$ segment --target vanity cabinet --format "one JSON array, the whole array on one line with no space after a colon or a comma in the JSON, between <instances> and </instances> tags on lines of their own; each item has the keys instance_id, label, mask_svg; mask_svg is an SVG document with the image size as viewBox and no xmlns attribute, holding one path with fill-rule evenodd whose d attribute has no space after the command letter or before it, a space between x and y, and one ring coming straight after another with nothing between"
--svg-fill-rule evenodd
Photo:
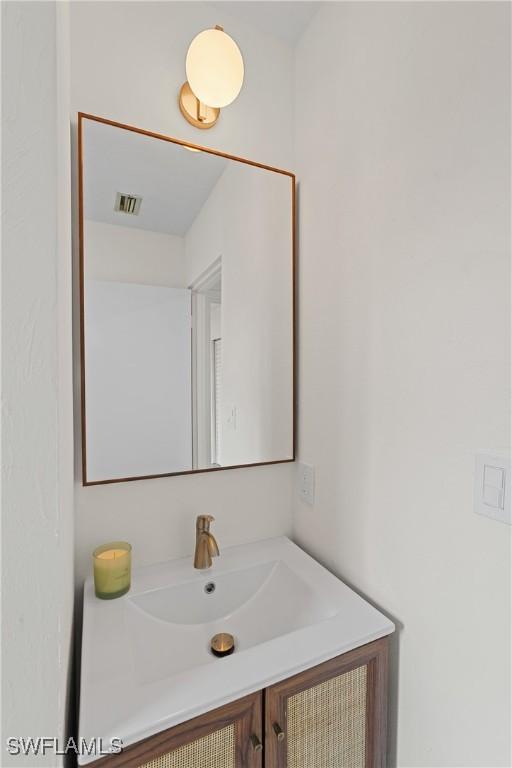
<instances>
[{"instance_id":1,"label":"vanity cabinet","mask_svg":"<svg viewBox=\"0 0 512 768\"><path fill-rule=\"evenodd\" d=\"M383 638L337 657L269 687L151 737L127 748L121 753L94 762L89 766L109 768L384 768L386 751L386 720L388 639Z\"/></svg>"},{"instance_id":2,"label":"vanity cabinet","mask_svg":"<svg viewBox=\"0 0 512 768\"><path fill-rule=\"evenodd\" d=\"M387 680L387 639L381 639L328 661L265 689L265 768L384 768L386 760Z\"/></svg>"},{"instance_id":3,"label":"vanity cabinet","mask_svg":"<svg viewBox=\"0 0 512 768\"><path fill-rule=\"evenodd\" d=\"M263 762L262 727L262 693L258 692L242 698L150 737L128 747L119 754L105 757L90 764L88 768L168 768L262 768Z\"/></svg>"}]
</instances>

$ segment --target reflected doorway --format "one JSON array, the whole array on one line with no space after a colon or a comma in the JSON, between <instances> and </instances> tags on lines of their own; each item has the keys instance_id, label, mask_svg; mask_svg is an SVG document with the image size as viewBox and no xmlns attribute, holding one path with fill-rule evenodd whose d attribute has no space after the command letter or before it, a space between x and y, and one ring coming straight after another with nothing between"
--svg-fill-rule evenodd
<instances>
[{"instance_id":1,"label":"reflected doorway","mask_svg":"<svg viewBox=\"0 0 512 768\"><path fill-rule=\"evenodd\" d=\"M192 382L193 468L212 468L222 466L222 260L220 256L210 266L190 287L192 298Z\"/></svg>"}]
</instances>

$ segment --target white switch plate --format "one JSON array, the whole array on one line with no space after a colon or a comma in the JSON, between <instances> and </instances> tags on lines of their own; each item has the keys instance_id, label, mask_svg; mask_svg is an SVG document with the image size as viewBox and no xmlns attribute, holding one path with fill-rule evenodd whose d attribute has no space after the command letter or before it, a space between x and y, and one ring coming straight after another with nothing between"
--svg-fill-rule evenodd
<instances>
[{"instance_id":1,"label":"white switch plate","mask_svg":"<svg viewBox=\"0 0 512 768\"><path fill-rule=\"evenodd\" d=\"M299 495L302 501L312 506L314 505L315 485L315 474L313 466L298 462L297 465L297 482Z\"/></svg>"},{"instance_id":2,"label":"white switch plate","mask_svg":"<svg viewBox=\"0 0 512 768\"><path fill-rule=\"evenodd\" d=\"M476 513L512 525L511 504L511 462L510 458L483 453L476 455L474 495L474 507Z\"/></svg>"}]
</instances>

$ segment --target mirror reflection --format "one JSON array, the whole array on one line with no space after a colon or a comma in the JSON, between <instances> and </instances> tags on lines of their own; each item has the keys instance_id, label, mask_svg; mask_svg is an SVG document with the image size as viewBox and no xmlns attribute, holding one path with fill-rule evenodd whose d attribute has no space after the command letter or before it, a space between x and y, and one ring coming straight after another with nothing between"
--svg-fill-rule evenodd
<instances>
[{"instance_id":1,"label":"mirror reflection","mask_svg":"<svg viewBox=\"0 0 512 768\"><path fill-rule=\"evenodd\" d=\"M289 460L293 460L293 175L203 151L95 119L81 116L82 215L81 228L83 309L82 348L84 484Z\"/></svg>"}]
</instances>

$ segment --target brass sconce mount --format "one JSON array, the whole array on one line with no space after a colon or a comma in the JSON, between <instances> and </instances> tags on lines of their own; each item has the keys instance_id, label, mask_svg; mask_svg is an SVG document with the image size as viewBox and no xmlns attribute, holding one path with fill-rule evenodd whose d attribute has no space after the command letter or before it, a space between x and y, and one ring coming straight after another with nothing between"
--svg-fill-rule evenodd
<instances>
[{"instance_id":1,"label":"brass sconce mount","mask_svg":"<svg viewBox=\"0 0 512 768\"><path fill-rule=\"evenodd\" d=\"M216 108L208 106L199 101L192 91L187 80L182 86L179 93L179 105L181 113L186 120L195 127L201 129L207 129L213 127L216 123L220 114L220 108Z\"/></svg>"}]
</instances>

